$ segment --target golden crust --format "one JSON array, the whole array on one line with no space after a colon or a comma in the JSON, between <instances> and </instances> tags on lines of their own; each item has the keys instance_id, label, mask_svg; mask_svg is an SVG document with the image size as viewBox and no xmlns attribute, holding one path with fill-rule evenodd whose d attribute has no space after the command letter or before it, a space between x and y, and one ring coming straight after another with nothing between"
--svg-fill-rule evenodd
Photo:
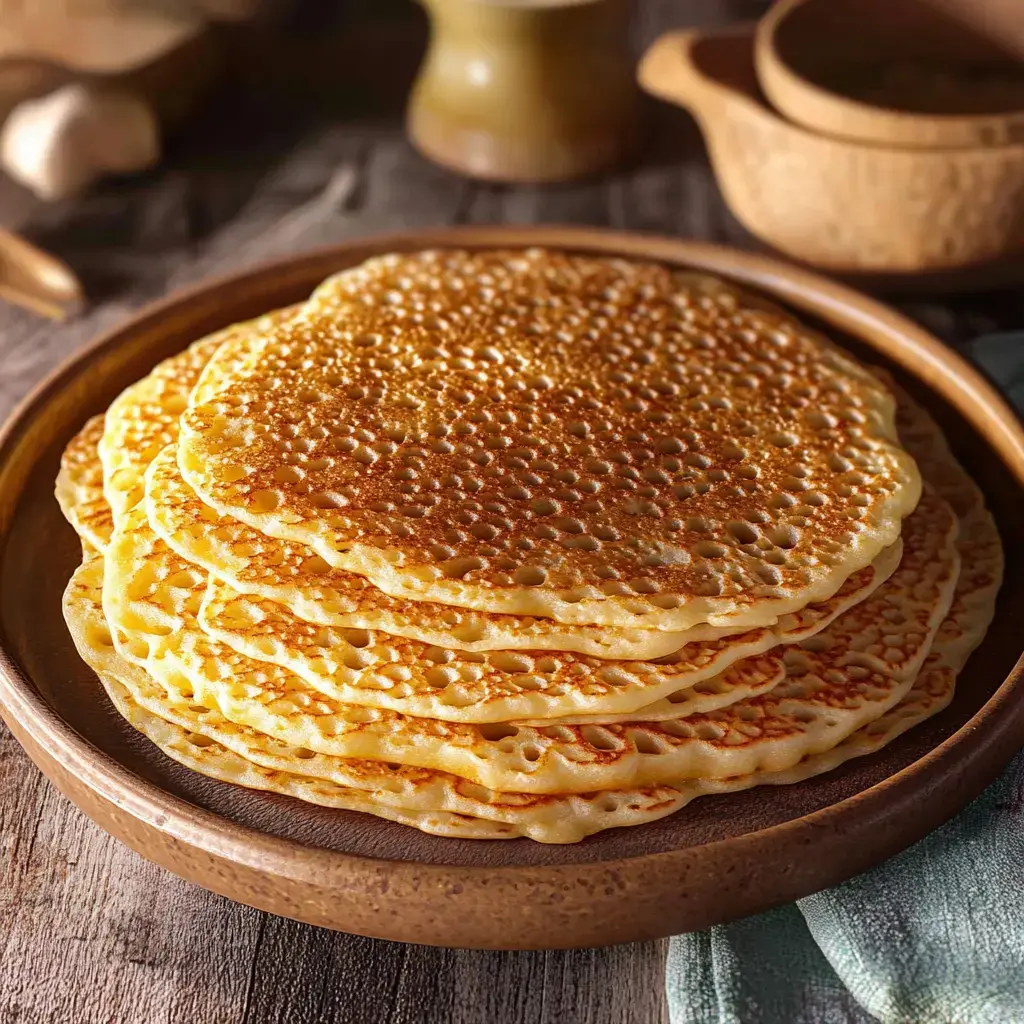
<instances>
[{"instance_id":1,"label":"golden crust","mask_svg":"<svg viewBox=\"0 0 1024 1024\"><path fill-rule=\"evenodd\" d=\"M145 469L163 447L177 439L179 418L211 357L224 345L243 337L250 343L250 337L270 330L294 313L294 308L285 308L251 321L234 325L198 340L185 350L161 362L144 378L128 387L110 406L105 417L105 426L98 448L103 470L104 492L115 519L142 500Z\"/></svg>"},{"instance_id":2,"label":"golden crust","mask_svg":"<svg viewBox=\"0 0 1024 1024\"><path fill-rule=\"evenodd\" d=\"M113 531L113 519L111 509L103 494L103 471L97 452L97 446L104 430L104 415L91 417L69 443L62 454L59 473L55 485L55 495L64 516L83 540L100 551L105 547Z\"/></svg>"},{"instance_id":3,"label":"golden crust","mask_svg":"<svg viewBox=\"0 0 1024 1024\"><path fill-rule=\"evenodd\" d=\"M957 583L952 607L938 634L924 669L909 693L890 710L835 745L781 771L761 771L723 779L689 779L671 786L639 787L588 794L537 795L493 792L453 776L424 769L338 759L306 749L291 748L280 741L227 720L215 706L203 707L184 677L169 676L184 688L163 690L115 653L97 601L102 562L88 560L69 584L65 610L83 657L95 668L119 712L169 755L197 771L228 782L287 794L321 805L362 810L438 834L466 838L505 838L523 834L542 842L572 842L601 829L639 823L669 814L701 795L730 792L756 785L793 783L828 770L850 758L872 752L948 703L960 668L989 625L1002 572L1002 553L998 535L977 489L954 462L931 419L911 405L908 412L901 395L901 429L906 429L915 454L962 520L958 545L965 567ZM91 628L82 629L83 611L91 612Z\"/></svg>"},{"instance_id":4,"label":"golden crust","mask_svg":"<svg viewBox=\"0 0 1024 1024\"><path fill-rule=\"evenodd\" d=\"M379 258L322 285L302 314L264 338L259 359L182 417L179 463L184 477L206 503L270 535L311 545L330 564L360 573L394 596L579 623L685 629L697 623L758 625L828 595L898 536L901 520L917 503L920 481L912 459L893 443L893 401L883 385L793 320L720 284L695 288L693 278L650 264L532 251L479 253L437 252Z\"/></svg>"},{"instance_id":5,"label":"golden crust","mask_svg":"<svg viewBox=\"0 0 1024 1024\"><path fill-rule=\"evenodd\" d=\"M205 580L193 566L161 562L175 556L154 536L140 510L133 510L119 527L107 550L103 603L117 649L158 678L184 674L204 702L213 699L227 717L295 745L335 756L373 759L443 770L496 790L552 794L655 784L697 777L725 777L761 770L779 770L830 746L892 706L909 689L948 608L959 565L954 548L955 520L947 503L927 493L904 528L904 558L888 582L802 646L785 649L786 678L768 693L706 714L655 722L576 726L474 725L415 718L382 709L343 704L309 688L302 680L280 667L241 655L205 634L196 618ZM413 659L406 668L422 672L422 662Z\"/></svg>"}]
</instances>

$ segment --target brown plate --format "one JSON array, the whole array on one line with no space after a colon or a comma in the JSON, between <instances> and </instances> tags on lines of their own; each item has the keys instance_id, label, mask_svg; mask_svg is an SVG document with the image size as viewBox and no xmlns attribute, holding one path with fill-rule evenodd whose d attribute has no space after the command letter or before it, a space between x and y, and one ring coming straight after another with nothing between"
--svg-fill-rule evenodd
<instances>
[{"instance_id":1,"label":"brown plate","mask_svg":"<svg viewBox=\"0 0 1024 1024\"><path fill-rule=\"evenodd\" d=\"M150 308L66 363L25 401L0 436L0 703L7 724L45 774L101 827L171 871L236 900L311 923L373 936L440 945L518 948L586 946L650 938L706 926L792 900L855 875L919 839L982 791L1024 740L1023 572L1011 559L992 630L963 673L953 706L882 751L803 784L701 799L673 816L641 827L609 831L572 846L543 846L525 839L491 842L443 839L357 813L329 810L208 780L173 763L123 723L75 652L60 613L60 594L79 557L78 541L61 517L51 492L61 449L80 424L159 360L213 329L301 299L326 275L379 252L437 246L541 245L650 258L713 272L762 290L827 328L864 358L887 365L939 417L957 451L986 492L1010 553L1024 545L1024 431L1007 404L975 369L909 321L861 295L775 260L708 245L582 228L448 228L347 244L214 282Z\"/></svg>"}]
</instances>

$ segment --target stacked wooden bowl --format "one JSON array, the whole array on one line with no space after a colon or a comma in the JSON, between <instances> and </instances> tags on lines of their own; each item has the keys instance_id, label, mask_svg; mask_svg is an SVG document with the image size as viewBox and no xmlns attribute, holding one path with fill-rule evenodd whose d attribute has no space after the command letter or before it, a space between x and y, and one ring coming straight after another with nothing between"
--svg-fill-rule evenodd
<instances>
[{"instance_id":1,"label":"stacked wooden bowl","mask_svg":"<svg viewBox=\"0 0 1024 1024\"><path fill-rule=\"evenodd\" d=\"M760 22L716 32L680 32L661 37L646 54L640 66L640 81L649 92L687 107L702 126L723 194L739 220L767 243L806 262L846 274L950 278L950 271L967 280L1019 272L1024 252L1024 26L1009 0L779 0Z\"/></svg>"}]
</instances>

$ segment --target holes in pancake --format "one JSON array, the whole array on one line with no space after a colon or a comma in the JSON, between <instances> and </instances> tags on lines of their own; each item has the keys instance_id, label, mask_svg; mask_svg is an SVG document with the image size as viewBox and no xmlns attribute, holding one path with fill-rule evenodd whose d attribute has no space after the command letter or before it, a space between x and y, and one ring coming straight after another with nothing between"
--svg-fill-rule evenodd
<instances>
[{"instance_id":1,"label":"holes in pancake","mask_svg":"<svg viewBox=\"0 0 1024 1024\"><path fill-rule=\"evenodd\" d=\"M439 698L440 701L443 705L453 707L466 707L476 703L476 697L456 686L446 688Z\"/></svg>"},{"instance_id":2,"label":"holes in pancake","mask_svg":"<svg viewBox=\"0 0 1024 1024\"><path fill-rule=\"evenodd\" d=\"M318 575L328 573L332 570L329 564L320 556L315 554L301 561L299 568L300 573L308 575Z\"/></svg>"},{"instance_id":3,"label":"holes in pancake","mask_svg":"<svg viewBox=\"0 0 1024 1024\"><path fill-rule=\"evenodd\" d=\"M799 530L794 526L787 524L782 524L771 527L766 533L767 538L777 547L789 550L795 547L799 541L801 535Z\"/></svg>"},{"instance_id":4,"label":"holes in pancake","mask_svg":"<svg viewBox=\"0 0 1024 1024\"><path fill-rule=\"evenodd\" d=\"M539 516L544 516L556 514L561 511L561 506L559 502L550 499L542 498L531 501L531 509L533 513Z\"/></svg>"},{"instance_id":5,"label":"holes in pancake","mask_svg":"<svg viewBox=\"0 0 1024 1024\"><path fill-rule=\"evenodd\" d=\"M274 476L275 482L282 484L296 484L302 481L306 475L304 470L296 466L290 465L283 465L277 467L274 472Z\"/></svg>"},{"instance_id":6,"label":"holes in pancake","mask_svg":"<svg viewBox=\"0 0 1024 1024\"><path fill-rule=\"evenodd\" d=\"M613 751L619 749L620 744L616 737L602 727L593 725L585 725L580 728L580 734L583 741L595 749L605 751Z\"/></svg>"},{"instance_id":7,"label":"holes in pancake","mask_svg":"<svg viewBox=\"0 0 1024 1024\"><path fill-rule=\"evenodd\" d=\"M428 686L438 689L442 689L458 681L459 675L456 669L448 666L435 666L429 669L424 675L424 679Z\"/></svg>"},{"instance_id":8,"label":"holes in pancake","mask_svg":"<svg viewBox=\"0 0 1024 1024\"><path fill-rule=\"evenodd\" d=\"M539 691L546 689L546 681L539 676L530 674L518 674L514 681L516 687L521 690L532 691Z\"/></svg>"},{"instance_id":9,"label":"holes in pancake","mask_svg":"<svg viewBox=\"0 0 1024 1024\"><path fill-rule=\"evenodd\" d=\"M626 687L630 685L634 682L634 677L628 672L616 666L606 666L598 670L597 676L600 680L610 686L615 687Z\"/></svg>"},{"instance_id":10,"label":"holes in pancake","mask_svg":"<svg viewBox=\"0 0 1024 1024\"><path fill-rule=\"evenodd\" d=\"M694 553L703 558L710 559L718 559L722 558L728 553L728 549L724 545L711 541L701 541L694 545Z\"/></svg>"},{"instance_id":11,"label":"holes in pancake","mask_svg":"<svg viewBox=\"0 0 1024 1024\"><path fill-rule=\"evenodd\" d=\"M520 730L515 726L508 723L485 723L477 726L478 733L485 741L494 743L506 739L510 739L516 737Z\"/></svg>"},{"instance_id":12,"label":"holes in pancake","mask_svg":"<svg viewBox=\"0 0 1024 1024\"><path fill-rule=\"evenodd\" d=\"M740 544L755 544L759 537L759 532L753 525L741 520L733 520L727 524L727 530L732 537Z\"/></svg>"},{"instance_id":13,"label":"holes in pancake","mask_svg":"<svg viewBox=\"0 0 1024 1024\"><path fill-rule=\"evenodd\" d=\"M177 589L191 590L205 583L204 577L199 571L191 569L184 569L166 578L165 582L167 586Z\"/></svg>"},{"instance_id":14,"label":"holes in pancake","mask_svg":"<svg viewBox=\"0 0 1024 1024\"><path fill-rule=\"evenodd\" d=\"M283 499L282 494L275 490L267 489L263 489L255 492L251 497L251 507L254 512L258 514L265 514L273 511L279 507Z\"/></svg>"},{"instance_id":15,"label":"holes in pancake","mask_svg":"<svg viewBox=\"0 0 1024 1024\"><path fill-rule=\"evenodd\" d=\"M344 666L349 669L355 671L362 671L374 664L377 659L371 653L350 648L345 650L341 659Z\"/></svg>"},{"instance_id":16,"label":"holes in pancake","mask_svg":"<svg viewBox=\"0 0 1024 1024\"><path fill-rule=\"evenodd\" d=\"M89 628L88 633L89 638L96 647L113 648L113 639L109 629L105 626L97 625Z\"/></svg>"},{"instance_id":17,"label":"holes in pancake","mask_svg":"<svg viewBox=\"0 0 1024 1024\"><path fill-rule=\"evenodd\" d=\"M643 595L652 595L658 592L660 588L656 582L650 579L644 578L636 578L628 581L627 586L635 593Z\"/></svg>"},{"instance_id":18,"label":"holes in pancake","mask_svg":"<svg viewBox=\"0 0 1024 1024\"><path fill-rule=\"evenodd\" d=\"M509 651L496 651L487 653L487 659L491 666L503 672L511 674L516 673L524 673L532 671L534 666L532 659L525 655Z\"/></svg>"},{"instance_id":19,"label":"holes in pancake","mask_svg":"<svg viewBox=\"0 0 1024 1024\"><path fill-rule=\"evenodd\" d=\"M367 647L371 644L373 638L371 632L365 629L351 628L343 628L340 632L341 637L354 648L361 649Z\"/></svg>"},{"instance_id":20,"label":"holes in pancake","mask_svg":"<svg viewBox=\"0 0 1024 1024\"><path fill-rule=\"evenodd\" d=\"M710 742L721 740L725 734L725 730L718 724L711 722L699 722L694 729L694 733L698 739Z\"/></svg>"},{"instance_id":21,"label":"holes in pancake","mask_svg":"<svg viewBox=\"0 0 1024 1024\"><path fill-rule=\"evenodd\" d=\"M369 724L379 721L381 717L381 712L375 708L354 706L348 706L345 711L344 716L345 720L351 723L358 724Z\"/></svg>"},{"instance_id":22,"label":"holes in pancake","mask_svg":"<svg viewBox=\"0 0 1024 1024\"><path fill-rule=\"evenodd\" d=\"M332 491L313 492L308 496L308 500L316 507L324 510L339 509L348 504L347 500L339 493Z\"/></svg>"},{"instance_id":23,"label":"holes in pancake","mask_svg":"<svg viewBox=\"0 0 1024 1024\"><path fill-rule=\"evenodd\" d=\"M806 421L814 430L830 430L835 428L838 424L838 419L834 416L828 413L817 410L810 410L806 415Z\"/></svg>"},{"instance_id":24,"label":"holes in pancake","mask_svg":"<svg viewBox=\"0 0 1024 1024\"><path fill-rule=\"evenodd\" d=\"M521 750L522 755L525 760L531 763L538 762L542 755L542 749L534 743L530 743L523 746Z\"/></svg>"},{"instance_id":25,"label":"holes in pancake","mask_svg":"<svg viewBox=\"0 0 1024 1024\"><path fill-rule=\"evenodd\" d=\"M483 569L486 564L483 559L476 557L463 557L454 559L441 563L440 568L444 576L450 579L463 579L472 572Z\"/></svg>"},{"instance_id":26,"label":"holes in pancake","mask_svg":"<svg viewBox=\"0 0 1024 1024\"><path fill-rule=\"evenodd\" d=\"M664 749L657 739L647 732L642 730L631 730L628 735L638 753L642 755L659 755L664 753Z\"/></svg>"},{"instance_id":27,"label":"holes in pancake","mask_svg":"<svg viewBox=\"0 0 1024 1024\"><path fill-rule=\"evenodd\" d=\"M661 731L681 739L692 739L694 736L694 731L689 724L682 720L670 720L660 723L659 727Z\"/></svg>"}]
</instances>

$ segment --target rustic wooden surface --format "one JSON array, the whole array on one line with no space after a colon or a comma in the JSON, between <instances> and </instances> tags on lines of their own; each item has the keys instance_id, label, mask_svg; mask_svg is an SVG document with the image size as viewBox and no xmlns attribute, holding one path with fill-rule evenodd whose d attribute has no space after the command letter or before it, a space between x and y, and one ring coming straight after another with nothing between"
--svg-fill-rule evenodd
<instances>
[{"instance_id":1,"label":"rustic wooden surface","mask_svg":"<svg viewBox=\"0 0 1024 1024\"><path fill-rule=\"evenodd\" d=\"M655 1024L666 1018L662 970L667 942L565 953L487 953L404 946L320 930L251 910L186 884L142 860L103 834L52 789L0 725L0 1024L80 1024L380 1022ZM512 188L474 184L423 162L403 140L395 97L341 95L331 117L315 107L251 100L236 91L215 102L176 144L160 172L98 190L85 200L42 208L9 183L0 184L0 222L20 229L67 260L81 273L92 300L84 314L59 328L9 307L0 307L0 415L61 359L143 303L206 276L317 244L423 224L474 222L575 222L654 231L757 247L722 206L695 128L680 112L657 108L649 146L640 165L602 180L564 187ZM947 300L905 297L903 307L953 342L1000 325L1024 325L1024 294L1019 290ZM638 32L641 42L665 27L740 15L747 3L644 1Z\"/></svg>"}]
</instances>

